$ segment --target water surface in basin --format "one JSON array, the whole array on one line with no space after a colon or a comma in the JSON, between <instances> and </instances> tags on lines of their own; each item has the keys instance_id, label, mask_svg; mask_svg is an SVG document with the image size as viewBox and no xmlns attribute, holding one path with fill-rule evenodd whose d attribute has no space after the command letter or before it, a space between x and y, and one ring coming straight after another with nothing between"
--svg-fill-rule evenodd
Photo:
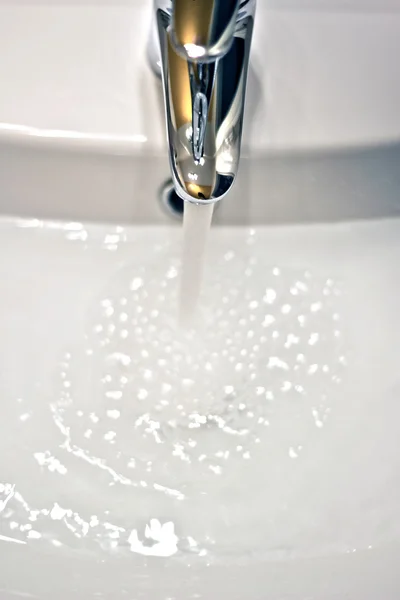
<instances>
[{"instance_id":1,"label":"water surface in basin","mask_svg":"<svg viewBox=\"0 0 400 600\"><path fill-rule=\"evenodd\" d=\"M391 275L400 251L398 221L296 228L220 229L212 233L197 325L184 332L177 327L181 239L179 230L146 227L133 229L90 227L23 221L3 221L1 245L11 258L2 267L1 285L5 306L1 320L2 391L4 411L1 426L0 540L5 544L34 545L37 549L96 556L159 556L190 565L198 561L208 564L318 556L366 549L397 538L398 491L394 485L396 468L395 427L387 417L386 405L393 402L395 323L389 318L400 290ZM387 319L376 332L369 320L391 289L391 299L386 304ZM374 374L376 355L384 348L388 356L383 371L387 385Z\"/></svg>"}]
</instances>

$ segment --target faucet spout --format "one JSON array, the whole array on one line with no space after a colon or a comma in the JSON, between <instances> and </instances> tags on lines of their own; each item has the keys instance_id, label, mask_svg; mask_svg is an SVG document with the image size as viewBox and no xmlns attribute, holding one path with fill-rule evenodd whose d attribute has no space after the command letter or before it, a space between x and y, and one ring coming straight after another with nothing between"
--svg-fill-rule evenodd
<instances>
[{"instance_id":1,"label":"faucet spout","mask_svg":"<svg viewBox=\"0 0 400 600\"><path fill-rule=\"evenodd\" d=\"M160 50L160 62L164 93L170 166L176 191L183 200L196 203L213 203L225 196L232 187L238 171L245 98L247 74L256 0L154 0L157 32Z\"/></svg>"},{"instance_id":2,"label":"faucet spout","mask_svg":"<svg viewBox=\"0 0 400 600\"><path fill-rule=\"evenodd\" d=\"M171 35L176 49L185 59L199 58L203 62L213 61L224 56L230 50L235 32L237 14L240 2L236 0L202 0L174 0L173 7Z\"/></svg>"}]
</instances>

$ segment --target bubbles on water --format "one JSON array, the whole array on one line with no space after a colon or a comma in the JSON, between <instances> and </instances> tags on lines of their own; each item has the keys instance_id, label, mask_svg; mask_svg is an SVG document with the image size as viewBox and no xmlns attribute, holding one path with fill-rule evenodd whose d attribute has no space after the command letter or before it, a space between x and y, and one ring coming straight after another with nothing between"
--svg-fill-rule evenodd
<instances>
[{"instance_id":1,"label":"bubbles on water","mask_svg":"<svg viewBox=\"0 0 400 600\"><path fill-rule=\"evenodd\" d=\"M175 534L174 525L172 522L167 522L162 525L158 519L151 519L149 524L146 525L143 537L140 539L136 529L132 530L128 540L132 552L138 553L147 556L170 557L178 552L178 538Z\"/></svg>"},{"instance_id":2,"label":"bubbles on water","mask_svg":"<svg viewBox=\"0 0 400 600\"><path fill-rule=\"evenodd\" d=\"M264 506L271 502L271 514L280 515L281 498L288 494L281 473L301 463L305 450L326 425L348 362L340 312L340 286L332 279L313 272L270 263L254 229L243 242L248 252L227 247L217 253L206 277L198 318L191 329L181 330L177 325L179 266L177 249L161 243L114 276L89 311L84 344L66 353L60 360L50 410L58 442L47 450L38 440L33 463L47 478L65 480L58 502L32 508L16 499L13 522L28 521L35 514L35 531L56 544L71 545L73 539L90 546L94 542L107 552L126 551L153 556L173 556L185 553L208 557L216 547L224 551L255 543L264 544L264 532L258 521ZM26 428L31 420L21 406L21 420ZM245 532L249 537L238 547L237 537ZM119 242L107 239L109 249ZM28 530L18 532L25 540Z\"/></svg>"},{"instance_id":3,"label":"bubbles on water","mask_svg":"<svg viewBox=\"0 0 400 600\"><path fill-rule=\"evenodd\" d=\"M51 455L49 451L43 452L37 452L33 455L39 465L46 468L51 472L57 473L61 475L65 475L67 473L67 469L58 459Z\"/></svg>"}]
</instances>

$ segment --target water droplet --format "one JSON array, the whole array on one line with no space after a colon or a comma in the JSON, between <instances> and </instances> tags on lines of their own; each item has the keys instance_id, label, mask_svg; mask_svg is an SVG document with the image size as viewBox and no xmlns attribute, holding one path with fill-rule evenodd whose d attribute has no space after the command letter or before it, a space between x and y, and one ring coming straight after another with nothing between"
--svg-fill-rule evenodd
<instances>
[{"instance_id":1,"label":"water droplet","mask_svg":"<svg viewBox=\"0 0 400 600\"><path fill-rule=\"evenodd\" d=\"M130 287L130 288L132 291L136 291L140 289L143 285L144 284L143 279L139 277L135 277L132 281Z\"/></svg>"},{"instance_id":2,"label":"water droplet","mask_svg":"<svg viewBox=\"0 0 400 600\"><path fill-rule=\"evenodd\" d=\"M113 410L107 410L107 416L110 418L115 420L119 418L121 413L120 412L120 411L115 409Z\"/></svg>"}]
</instances>

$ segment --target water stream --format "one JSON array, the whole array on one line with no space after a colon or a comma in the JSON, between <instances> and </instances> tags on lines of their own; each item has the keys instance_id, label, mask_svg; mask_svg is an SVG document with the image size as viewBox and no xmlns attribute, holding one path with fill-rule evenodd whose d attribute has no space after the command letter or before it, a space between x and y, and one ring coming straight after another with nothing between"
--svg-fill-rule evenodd
<instances>
[{"instance_id":1,"label":"water stream","mask_svg":"<svg viewBox=\"0 0 400 600\"><path fill-rule=\"evenodd\" d=\"M214 204L197 204L185 202L184 211L183 234L182 270L181 279L179 309L179 316L180 324L185 327L192 322L195 316L201 289L204 267L205 256L207 241L213 214Z\"/></svg>"}]
</instances>

